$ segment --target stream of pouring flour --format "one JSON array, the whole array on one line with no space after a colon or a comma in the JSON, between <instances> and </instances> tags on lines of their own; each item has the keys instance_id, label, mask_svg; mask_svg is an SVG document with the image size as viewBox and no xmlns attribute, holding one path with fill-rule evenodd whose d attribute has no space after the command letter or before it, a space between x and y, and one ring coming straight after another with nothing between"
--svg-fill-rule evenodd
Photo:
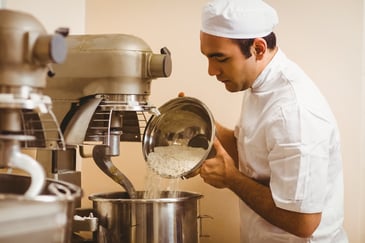
<instances>
[{"instance_id":1,"label":"stream of pouring flour","mask_svg":"<svg viewBox=\"0 0 365 243\"><path fill-rule=\"evenodd\" d=\"M181 179L181 175L192 170L200 161L206 152L204 149L185 146L168 146L156 147L154 151L149 154L147 160L148 165L144 197L146 199L160 198L161 191L168 191L168 197L176 197L179 188L179 182Z\"/></svg>"},{"instance_id":2,"label":"stream of pouring flour","mask_svg":"<svg viewBox=\"0 0 365 243\"><path fill-rule=\"evenodd\" d=\"M145 199L156 199L161 198L161 192L165 191L169 193L163 197L173 198L178 197L177 193L179 190L179 183L181 179L182 178L164 178L157 174L151 169L148 166L145 182L145 189L143 197Z\"/></svg>"}]
</instances>

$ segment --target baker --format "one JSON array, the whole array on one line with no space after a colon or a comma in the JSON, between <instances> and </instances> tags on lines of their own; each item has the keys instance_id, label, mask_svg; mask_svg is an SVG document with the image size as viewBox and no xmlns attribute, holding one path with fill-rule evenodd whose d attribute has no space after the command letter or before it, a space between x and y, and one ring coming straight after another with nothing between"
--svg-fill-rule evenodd
<instances>
[{"instance_id":1,"label":"baker","mask_svg":"<svg viewBox=\"0 0 365 243\"><path fill-rule=\"evenodd\" d=\"M217 138L214 142L216 156L205 161L200 170L200 175L205 182L217 188L227 188L236 194L240 200L241 236L241 243L344 243L348 242L343 226L343 174L339 132L334 115L322 94L311 79L299 66L289 59L278 46L274 28L278 23L278 16L274 9L261 0L212 0L203 7L200 37L201 51L208 59L208 74L215 77L230 92L242 92L243 97L239 121L233 129L228 129L217 123ZM226 103L227 108L232 104Z\"/></svg>"}]
</instances>

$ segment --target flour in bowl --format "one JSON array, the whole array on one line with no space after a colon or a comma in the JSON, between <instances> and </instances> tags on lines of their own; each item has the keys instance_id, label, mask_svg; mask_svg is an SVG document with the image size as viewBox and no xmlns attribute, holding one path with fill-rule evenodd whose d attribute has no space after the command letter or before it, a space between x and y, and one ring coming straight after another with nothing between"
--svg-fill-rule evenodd
<instances>
[{"instance_id":1,"label":"flour in bowl","mask_svg":"<svg viewBox=\"0 0 365 243\"><path fill-rule=\"evenodd\" d=\"M158 174L162 176L174 178L179 177L185 173L193 169L202 159L206 152L206 150L202 148L191 147L178 145L173 145L171 146L165 146L155 147L153 152L148 154L147 162L150 168Z\"/></svg>"}]
</instances>

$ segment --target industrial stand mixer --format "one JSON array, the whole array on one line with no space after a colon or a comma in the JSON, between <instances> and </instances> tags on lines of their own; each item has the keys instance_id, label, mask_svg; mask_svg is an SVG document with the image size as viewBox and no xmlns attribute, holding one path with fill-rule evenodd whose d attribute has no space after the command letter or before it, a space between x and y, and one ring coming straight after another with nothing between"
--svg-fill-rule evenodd
<instances>
[{"instance_id":1,"label":"industrial stand mixer","mask_svg":"<svg viewBox=\"0 0 365 243\"><path fill-rule=\"evenodd\" d=\"M82 157L92 157L101 170L118 183L133 197L135 192L132 184L126 176L118 170L111 161L111 157L119 156L120 141L140 141L146 121L146 113L158 112L156 108L147 101L150 94L150 87L152 79L169 76L171 72L171 57L167 48L161 48L161 54L154 54L144 41L134 36L119 34L110 34L108 35L72 35L67 38L68 47L68 54L67 59L63 64L53 65L54 74L49 79L45 93L51 97L54 103L54 110L58 120L62 121L61 126L67 147L66 151L57 151L57 154L48 151L38 152L37 159L49 167L49 161L52 161L51 168L47 171L49 176L67 181L80 185L80 174L75 155L79 150ZM92 144L92 153L87 154L84 148Z\"/></svg>"},{"instance_id":2,"label":"industrial stand mixer","mask_svg":"<svg viewBox=\"0 0 365 243\"><path fill-rule=\"evenodd\" d=\"M46 179L44 168L32 157L22 152L22 148L30 148L45 149L52 151L64 148L63 136L52 112L52 100L42 92L46 84L46 79L50 63L62 63L66 59L67 48L65 37L69 33L64 29L60 29L51 35L47 34L41 23L31 15L21 12L0 9L0 170L0 242L55 242L59 243L70 242L72 230L72 216L75 208L74 200L81 198L81 189L71 184Z\"/></svg>"},{"instance_id":3,"label":"industrial stand mixer","mask_svg":"<svg viewBox=\"0 0 365 243\"><path fill-rule=\"evenodd\" d=\"M102 34L100 35L71 35L67 37L68 55L65 63L52 65L53 73L49 78L47 86L44 92L52 98L54 112L61 125L66 147L65 151L52 151L42 150L37 152L37 158L47 169L47 176L71 182L81 186L81 172L78 157L92 157L97 166L109 177L121 186L121 191L109 193L102 192L88 196L93 203L92 217L86 217L86 227L81 220L74 223L84 230L90 230L94 232L93 242L164 243L196 243L198 239L198 217L197 202L201 195L187 192L178 192L172 195L163 191L158 198L144 199L144 192L135 189L132 182L114 164L111 158L119 156L120 141L141 142L149 117L159 115L158 109L149 102L152 79L169 77L171 73L171 56L168 48L161 48L159 55L153 53L150 47L139 37L123 34Z\"/></svg>"}]
</instances>

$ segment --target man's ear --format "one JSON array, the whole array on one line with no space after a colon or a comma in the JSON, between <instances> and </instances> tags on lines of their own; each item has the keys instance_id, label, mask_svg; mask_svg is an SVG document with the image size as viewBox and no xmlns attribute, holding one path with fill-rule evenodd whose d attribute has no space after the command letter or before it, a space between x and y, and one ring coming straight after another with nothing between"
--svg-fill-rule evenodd
<instances>
[{"instance_id":1,"label":"man's ear","mask_svg":"<svg viewBox=\"0 0 365 243\"><path fill-rule=\"evenodd\" d=\"M262 38L256 38L253 43L253 46L254 54L258 60L260 60L262 59L264 55L267 50L267 46L266 41Z\"/></svg>"}]
</instances>

